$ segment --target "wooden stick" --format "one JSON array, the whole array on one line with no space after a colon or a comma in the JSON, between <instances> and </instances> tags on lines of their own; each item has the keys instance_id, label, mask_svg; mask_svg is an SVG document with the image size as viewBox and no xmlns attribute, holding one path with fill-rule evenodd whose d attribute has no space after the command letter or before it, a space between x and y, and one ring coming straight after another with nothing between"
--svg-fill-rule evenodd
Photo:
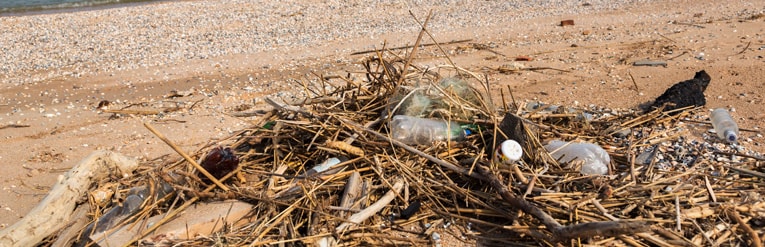
<instances>
[{"instance_id":1,"label":"wooden stick","mask_svg":"<svg viewBox=\"0 0 765 247\"><path fill-rule=\"evenodd\" d=\"M409 11L410 14L413 18L421 27L423 32L429 36L435 43L436 45L451 65L456 68L457 67L447 52L440 45L433 35L429 32L427 28L426 28L428 20L432 17L432 10L430 10L426 20L425 23L421 23L414 14L413 12ZM460 70L457 70L457 73L460 73ZM399 81L399 85L400 83L402 81Z\"/></svg>"},{"instance_id":2,"label":"wooden stick","mask_svg":"<svg viewBox=\"0 0 765 247\"><path fill-rule=\"evenodd\" d=\"M130 115L128 114L143 115L156 115L160 113L160 111L152 110L110 110L106 109L108 110L103 110L104 113L123 114Z\"/></svg>"},{"instance_id":3,"label":"wooden stick","mask_svg":"<svg viewBox=\"0 0 765 247\"><path fill-rule=\"evenodd\" d=\"M138 161L110 151L96 151L84 159L65 174L58 177L58 180L47 196L21 220L0 232L0 246L34 246L47 237L66 225L73 213L78 200L87 192L92 184L110 176L119 177L132 173L138 166Z\"/></svg>"},{"instance_id":4,"label":"wooden stick","mask_svg":"<svg viewBox=\"0 0 765 247\"><path fill-rule=\"evenodd\" d=\"M758 177L761 179L765 179L765 173L758 172L743 168L734 167L732 166L727 165L723 167L725 167L732 170L740 173L747 174L753 176Z\"/></svg>"},{"instance_id":5,"label":"wooden stick","mask_svg":"<svg viewBox=\"0 0 765 247\"><path fill-rule=\"evenodd\" d=\"M454 40L449 42L439 43L433 43L421 44L420 46L424 47L433 46L439 44L446 44L444 45L452 44L463 43L472 41L474 39L465 39L461 40ZM383 51L384 50L376 49L372 49L374 50L369 50L354 52L349 55L360 55L370 53L374 53ZM413 48L415 46L411 45L407 45L407 46L394 47L390 48L386 48L386 50L397 50Z\"/></svg>"},{"instance_id":6,"label":"wooden stick","mask_svg":"<svg viewBox=\"0 0 765 247\"><path fill-rule=\"evenodd\" d=\"M0 129L11 128L21 128L30 127L30 125L20 124L7 124L9 125L4 125L0 126Z\"/></svg>"},{"instance_id":7,"label":"wooden stick","mask_svg":"<svg viewBox=\"0 0 765 247\"><path fill-rule=\"evenodd\" d=\"M728 217L733 218L739 225L749 236L751 239L752 243L751 247L762 247L763 245L762 241L757 233L745 222L741 218L737 211L733 208L729 208L727 211Z\"/></svg>"},{"instance_id":8,"label":"wooden stick","mask_svg":"<svg viewBox=\"0 0 765 247\"><path fill-rule=\"evenodd\" d=\"M403 187L404 183L402 180L397 180L394 184L391 190L390 190L376 202L363 210L353 215L347 219L347 221L336 227L335 232L341 233L348 229L352 226L360 223L372 216L381 210L393 200Z\"/></svg>"},{"instance_id":9,"label":"wooden stick","mask_svg":"<svg viewBox=\"0 0 765 247\"><path fill-rule=\"evenodd\" d=\"M711 184L707 176L704 176L705 183L705 187L706 187L708 194L709 192L710 197L713 202L717 202L717 199Z\"/></svg>"},{"instance_id":10,"label":"wooden stick","mask_svg":"<svg viewBox=\"0 0 765 247\"><path fill-rule=\"evenodd\" d=\"M216 178L200 165L195 161L187 154L183 151L176 145L161 133L159 132L148 123L144 122L144 126L179 154L188 162L197 169L204 175L220 188L227 192L230 190L229 188Z\"/></svg>"},{"instance_id":11,"label":"wooden stick","mask_svg":"<svg viewBox=\"0 0 765 247\"><path fill-rule=\"evenodd\" d=\"M631 73L632 72L628 72L629 77L630 75L631 81L632 81L634 86L635 86L635 91L639 93L640 91L636 82L636 81Z\"/></svg>"},{"instance_id":12,"label":"wooden stick","mask_svg":"<svg viewBox=\"0 0 765 247\"><path fill-rule=\"evenodd\" d=\"M410 65L412 60L413 60L416 53L418 47L421 41L425 31L425 27L426 27L429 21L432 14L432 10L431 10L428 15L424 23L424 24L421 25L422 27L417 39L416 40L414 46L407 59L403 67L401 72L401 76L399 77L397 82L396 85L400 85L403 81L406 76L406 71ZM409 13L413 15L411 11Z\"/></svg>"},{"instance_id":13,"label":"wooden stick","mask_svg":"<svg viewBox=\"0 0 765 247\"><path fill-rule=\"evenodd\" d=\"M682 232L682 224L680 208L679 196L675 196L675 202L676 220L676 224L677 230L678 232Z\"/></svg>"},{"instance_id":14,"label":"wooden stick","mask_svg":"<svg viewBox=\"0 0 765 247\"><path fill-rule=\"evenodd\" d=\"M750 46L751 45L751 41L749 41L746 46L742 49L743 50L734 55L738 55L742 54L747 51L747 50Z\"/></svg>"},{"instance_id":15,"label":"wooden stick","mask_svg":"<svg viewBox=\"0 0 765 247\"><path fill-rule=\"evenodd\" d=\"M356 200L360 197L361 193L361 179L359 171L354 171L348 179L346 184L345 189L341 197L341 201L338 207L345 208L354 209L353 206ZM343 216L347 213L341 213Z\"/></svg>"}]
</instances>

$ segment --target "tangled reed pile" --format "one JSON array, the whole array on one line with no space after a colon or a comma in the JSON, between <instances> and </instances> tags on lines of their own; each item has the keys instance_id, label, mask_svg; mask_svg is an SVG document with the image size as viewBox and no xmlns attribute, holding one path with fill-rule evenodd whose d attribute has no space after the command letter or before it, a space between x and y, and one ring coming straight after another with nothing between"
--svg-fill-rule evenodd
<instances>
[{"instance_id":1,"label":"tangled reed pile","mask_svg":"<svg viewBox=\"0 0 765 247\"><path fill-rule=\"evenodd\" d=\"M734 164L715 160L711 150L695 150L698 159L691 164L677 164L672 167L658 167L656 157L647 165L635 164L636 157L650 146L677 139L671 128L696 109L683 109L670 113L658 110L645 114L629 111L613 114L594 113L595 120L583 121L580 114L568 112L547 113L525 107L505 99L493 100L480 76L454 66L422 69L390 53L379 53L364 61L365 75L360 79L346 77L322 78L304 88L313 96L297 102L267 101L275 107L260 117L257 124L213 145L204 148L187 159L146 163L128 179L110 181L120 189L141 188L147 199L128 217L122 217L116 225L146 227L127 244L240 245L272 245L276 244L330 246L385 245L441 245L450 234L449 244L511 245L678 246L755 246L760 244L765 211L763 189L762 159L751 155ZM242 219L235 222L219 222L223 227L219 231L183 240L145 238L154 227L141 222L156 214L169 221L198 202L237 200L253 205ZM418 91L437 103L428 104L416 113L423 117L440 118L476 126L477 132L463 140L411 146L390 138L388 127L390 117L411 108L411 99ZM610 174L605 176L586 176L579 173L576 164L558 164L541 145L553 138L586 140L603 146L611 154ZM494 153L496 144L508 138L518 140L523 146L524 158L518 163L498 163ZM238 166L221 169L190 164L189 159L204 159L211 152L219 159L238 162ZM123 192L122 204L96 205L96 218L128 203ZM465 84L440 84L447 77ZM198 167L210 169L208 177Z\"/></svg>"}]
</instances>

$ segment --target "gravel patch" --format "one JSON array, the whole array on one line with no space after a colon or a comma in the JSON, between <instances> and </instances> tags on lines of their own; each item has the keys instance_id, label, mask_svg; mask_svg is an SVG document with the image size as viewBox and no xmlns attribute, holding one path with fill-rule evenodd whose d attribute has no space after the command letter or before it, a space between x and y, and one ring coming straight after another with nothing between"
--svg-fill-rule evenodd
<instances>
[{"instance_id":1,"label":"gravel patch","mask_svg":"<svg viewBox=\"0 0 765 247\"><path fill-rule=\"evenodd\" d=\"M382 34L400 32L416 32L418 28L408 13L410 8L422 20L427 14L426 10L433 10L436 14L429 23L430 29L435 32L465 28L473 29L489 27L514 20L548 16L581 15L595 12L636 7L655 0L635 1L616 1L598 0L585 3L577 1L409 1L392 3L388 1L294 1L286 2L237 0L233 1L197 1L160 3L129 7L77 12L39 15L0 17L0 84L19 85L38 82L61 76L79 77L83 75L175 64L185 61L237 54L251 54L281 47L313 46L323 42L359 38L371 38Z\"/></svg>"}]
</instances>

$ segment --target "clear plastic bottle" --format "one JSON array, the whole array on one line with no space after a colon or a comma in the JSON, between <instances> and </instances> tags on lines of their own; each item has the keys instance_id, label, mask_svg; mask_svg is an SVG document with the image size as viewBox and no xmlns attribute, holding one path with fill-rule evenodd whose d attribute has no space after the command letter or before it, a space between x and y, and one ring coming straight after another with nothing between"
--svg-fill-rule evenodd
<instances>
[{"instance_id":1,"label":"clear plastic bottle","mask_svg":"<svg viewBox=\"0 0 765 247\"><path fill-rule=\"evenodd\" d=\"M733 143L737 141L739 132L739 128L726 109L722 108L717 108L711 113L710 118L713 126L715 130L718 137L730 143Z\"/></svg>"},{"instance_id":2,"label":"clear plastic bottle","mask_svg":"<svg viewBox=\"0 0 765 247\"><path fill-rule=\"evenodd\" d=\"M606 151L596 144L588 143L568 143L564 141L556 140L552 140L544 147L555 159L562 163L567 163L575 160L579 160L583 161L582 167L580 171L582 174L589 175L597 174L598 175L604 175L608 173L608 165L610 162L610 157Z\"/></svg>"},{"instance_id":3,"label":"clear plastic bottle","mask_svg":"<svg viewBox=\"0 0 765 247\"><path fill-rule=\"evenodd\" d=\"M456 140L463 140L470 132L468 129L464 128L459 124L455 122L451 122L440 119L429 119L403 115L395 115L390 122L390 133L392 138L407 144L430 144L435 141Z\"/></svg>"}]
</instances>

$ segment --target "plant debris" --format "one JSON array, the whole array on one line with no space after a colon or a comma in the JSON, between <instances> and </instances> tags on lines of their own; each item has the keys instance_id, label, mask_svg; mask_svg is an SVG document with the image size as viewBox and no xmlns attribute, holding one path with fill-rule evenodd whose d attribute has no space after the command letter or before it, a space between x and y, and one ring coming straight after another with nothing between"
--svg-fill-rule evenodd
<instances>
[{"instance_id":1,"label":"plant debris","mask_svg":"<svg viewBox=\"0 0 765 247\"><path fill-rule=\"evenodd\" d=\"M366 58L363 78L320 78L304 87L311 96L297 104L268 99L273 109L264 113L254 125L189 155L198 158L212 151L199 165L154 129L145 125L184 158L147 161L128 178L103 179L98 185L116 187L115 199L109 206L92 205L91 222L123 206L126 197L140 195L140 208L120 216L113 226L151 226L135 233L125 244L152 244L143 239L156 229L197 203L234 199L253 205L246 215L248 223L219 222L227 226L184 240L163 239L163 243L206 246L219 245L413 245L439 244L442 235L463 233L464 241L483 244L661 246L689 245L758 246L763 230L756 225L765 220L764 179L755 175L764 168L759 154L747 153L745 147L695 142L684 139L683 119L695 117L698 109L684 106L699 105L697 101L647 112L598 108L578 109L563 107L496 107L494 102L506 102L492 98L482 77L453 65L424 70L388 50ZM441 141L426 145L410 146L389 137L388 125L398 96L409 94L421 87L441 95L440 102L422 114L477 126L477 134L468 135L464 141ZM611 156L609 174L603 176L581 175L574 164L559 164L542 146L552 139L583 140L602 146ZM494 162L492 150L504 139L518 139L523 148L523 160L512 164ZM442 78L459 78L472 86L460 95L439 85ZM710 78L701 70L693 80L681 83L702 93ZM205 161L215 157L239 163L214 172ZM663 105L673 97L663 96L655 104Z\"/></svg>"}]
</instances>

